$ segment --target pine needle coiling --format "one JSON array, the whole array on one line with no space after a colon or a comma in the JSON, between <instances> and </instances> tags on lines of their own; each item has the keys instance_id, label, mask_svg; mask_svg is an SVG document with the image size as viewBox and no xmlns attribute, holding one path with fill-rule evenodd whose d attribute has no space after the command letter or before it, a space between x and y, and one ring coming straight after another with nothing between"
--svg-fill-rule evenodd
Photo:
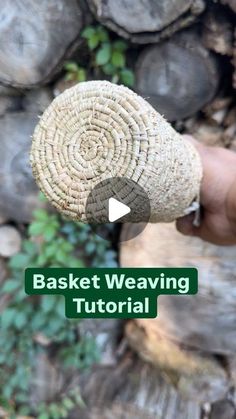
<instances>
[{"instance_id":1,"label":"pine needle coiling","mask_svg":"<svg viewBox=\"0 0 236 419\"><path fill-rule=\"evenodd\" d=\"M86 222L86 201L91 190L98 183L108 178L115 177L125 177L138 183L146 192L150 200L152 222L165 221L172 221L185 214L188 208L198 199L202 174L201 162L198 153L192 145L173 129L169 123L142 98L126 87L115 85L106 81L91 81L78 84L64 92L55 99L43 114L34 132L31 153L31 161L33 173L40 188L58 210L71 218Z\"/></svg>"}]
</instances>

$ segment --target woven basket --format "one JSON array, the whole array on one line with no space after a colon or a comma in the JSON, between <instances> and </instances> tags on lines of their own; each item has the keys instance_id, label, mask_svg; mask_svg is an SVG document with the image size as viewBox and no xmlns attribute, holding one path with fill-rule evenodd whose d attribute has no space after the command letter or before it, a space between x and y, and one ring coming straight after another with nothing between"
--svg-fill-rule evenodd
<instances>
[{"instance_id":1,"label":"woven basket","mask_svg":"<svg viewBox=\"0 0 236 419\"><path fill-rule=\"evenodd\" d=\"M78 84L67 90L56 98L44 113L34 132L31 154L31 162L34 176L40 188L56 208L65 215L73 219L86 221L86 201L91 190L94 186L105 179L112 177L125 177L138 183L146 192L150 200L151 210L151 222L163 221L167 222L172 221L188 212L188 208L198 199L202 174L202 169L199 155L193 146L173 129L145 100L124 86L118 86L106 81L91 81Z\"/></svg>"}]
</instances>

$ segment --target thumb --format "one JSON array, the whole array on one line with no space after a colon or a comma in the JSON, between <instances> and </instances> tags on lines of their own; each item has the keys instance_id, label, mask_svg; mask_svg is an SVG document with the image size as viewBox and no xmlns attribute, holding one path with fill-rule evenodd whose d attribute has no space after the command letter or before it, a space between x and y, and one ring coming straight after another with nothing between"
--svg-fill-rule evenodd
<instances>
[{"instance_id":1,"label":"thumb","mask_svg":"<svg viewBox=\"0 0 236 419\"><path fill-rule=\"evenodd\" d=\"M180 218L176 220L176 227L178 231L184 235L191 236L195 235L196 229L193 224L194 218L194 214L192 213L188 215Z\"/></svg>"}]
</instances>

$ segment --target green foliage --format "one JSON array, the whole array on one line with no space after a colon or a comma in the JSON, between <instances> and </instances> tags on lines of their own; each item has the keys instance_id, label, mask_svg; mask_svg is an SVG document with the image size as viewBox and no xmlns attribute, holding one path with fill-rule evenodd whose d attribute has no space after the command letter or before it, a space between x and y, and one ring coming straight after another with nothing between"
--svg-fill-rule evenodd
<instances>
[{"instance_id":1,"label":"green foliage","mask_svg":"<svg viewBox=\"0 0 236 419\"><path fill-rule=\"evenodd\" d=\"M70 61L69 61L65 63L64 67L66 71L65 81L75 81L82 82L86 81L87 77L87 72L85 68L81 66L80 66L74 62Z\"/></svg>"},{"instance_id":2,"label":"green foliage","mask_svg":"<svg viewBox=\"0 0 236 419\"><path fill-rule=\"evenodd\" d=\"M113 40L107 29L99 25L97 26L87 26L82 33L82 37L86 40L88 48L90 52L90 61L89 67L92 68L96 75L100 77L107 76L115 83L122 83L130 87L134 86L134 74L132 70L128 68L126 63L127 59L128 45L124 40L119 39ZM75 62L73 66L76 66Z\"/></svg>"},{"instance_id":3,"label":"green foliage","mask_svg":"<svg viewBox=\"0 0 236 419\"><path fill-rule=\"evenodd\" d=\"M69 412L74 408L78 406L80 407L84 407L84 403L80 395L80 391L78 387L71 389L66 396L64 394L57 402L49 403L50 404L40 403L38 406L38 412L37 419L57 419L68 418ZM27 410L26 412L24 408L18 413L23 414L27 414Z\"/></svg>"},{"instance_id":4,"label":"green foliage","mask_svg":"<svg viewBox=\"0 0 236 419\"><path fill-rule=\"evenodd\" d=\"M56 348L56 359L64 369L71 367L81 369L87 368L98 359L98 352L95 344L91 337L82 335L79 331L79 321L66 319L64 313L64 298L60 296L44 296L30 297L25 295L24 289L23 272L26 267L50 267L117 266L116 254L110 247L109 243L93 234L91 228L87 225L66 220L58 214L51 213L44 209L39 209L34 212L34 218L28 229L28 233L23 243L21 252L13 256L9 261L10 278L2 284L0 291L2 298L8 300L7 307L1 312L0 327L0 405L7 406L12 410L16 409L27 410L27 399L32 376L32 368L39 353L51 347ZM76 395L58 394L59 402L53 400L51 404L38 406L36 411L37 417L53 419L67 417L67 413L80 397L77 390ZM48 344L42 344L42 339Z\"/></svg>"}]
</instances>

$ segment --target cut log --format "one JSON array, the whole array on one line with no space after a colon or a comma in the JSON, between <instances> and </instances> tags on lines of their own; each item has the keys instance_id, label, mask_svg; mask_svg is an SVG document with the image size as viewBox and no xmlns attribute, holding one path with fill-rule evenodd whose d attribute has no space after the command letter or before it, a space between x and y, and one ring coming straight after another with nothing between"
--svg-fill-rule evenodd
<instances>
[{"instance_id":1,"label":"cut log","mask_svg":"<svg viewBox=\"0 0 236 419\"><path fill-rule=\"evenodd\" d=\"M35 408L39 403L45 403L49 402L53 400L62 392L64 383L63 379L64 377L63 373L60 369L56 363L52 362L46 351L41 351L38 355L35 360L34 365L30 365L33 369L31 380L31 390L29 396L29 401L31 408Z\"/></svg>"},{"instance_id":2,"label":"cut log","mask_svg":"<svg viewBox=\"0 0 236 419\"><path fill-rule=\"evenodd\" d=\"M22 105L24 109L25 110L31 113L36 113L39 115L47 108L53 99L53 95L52 91L48 88L42 88L38 89L34 89L28 92L24 97L22 101Z\"/></svg>"},{"instance_id":3,"label":"cut log","mask_svg":"<svg viewBox=\"0 0 236 419\"><path fill-rule=\"evenodd\" d=\"M156 369L133 356L123 355L119 362L117 361L116 365L111 367L99 365L88 372L78 374L78 370L72 369L67 373L60 368L60 364L48 356L46 352L41 352L35 362L34 370L33 374L34 376L31 388L30 404L33 409L41 402L57 400L61 395L71 387L79 385L81 392L81 397L85 404L84 407L77 407L71 411L68 417L72 419L155 419L201 419L201 406L196 402L184 399L174 388L171 384L166 382L161 375L160 370Z\"/></svg>"},{"instance_id":4,"label":"cut log","mask_svg":"<svg viewBox=\"0 0 236 419\"><path fill-rule=\"evenodd\" d=\"M229 400L219 400L212 405L209 419L235 419L235 407L231 401Z\"/></svg>"},{"instance_id":5,"label":"cut log","mask_svg":"<svg viewBox=\"0 0 236 419\"><path fill-rule=\"evenodd\" d=\"M10 111L10 112L19 110L21 103L21 99L17 97L5 96L1 96L0 94L0 117L4 115L6 112Z\"/></svg>"},{"instance_id":6,"label":"cut log","mask_svg":"<svg viewBox=\"0 0 236 419\"><path fill-rule=\"evenodd\" d=\"M156 42L170 36L178 30L191 24L204 9L205 5L203 0L167 0L163 1L147 0L136 0L134 5L133 0L88 0L88 3L97 20L120 35L136 43L145 43Z\"/></svg>"},{"instance_id":7,"label":"cut log","mask_svg":"<svg viewBox=\"0 0 236 419\"><path fill-rule=\"evenodd\" d=\"M0 214L8 219L26 222L30 220L34 208L39 205L38 200L38 190L31 173L31 168L29 162L29 152L31 144L31 138L35 125L38 120L37 114L26 112L14 112L4 115L0 120L0 153L1 157L0 164L0 174L1 178L0 189Z\"/></svg>"},{"instance_id":8,"label":"cut log","mask_svg":"<svg viewBox=\"0 0 236 419\"><path fill-rule=\"evenodd\" d=\"M219 79L218 66L215 58L201 44L200 38L196 35L188 31L184 31L181 35L177 35L170 40L158 45L146 48L140 55L136 67L136 90L143 96L162 114L170 121L178 120L192 115L199 110L205 105L210 102L217 92Z\"/></svg>"},{"instance_id":9,"label":"cut log","mask_svg":"<svg viewBox=\"0 0 236 419\"><path fill-rule=\"evenodd\" d=\"M236 1L234 0L220 0L222 4L229 6L232 10L233 11L236 13Z\"/></svg>"},{"instance_id":10,"label":"cut log","mask_svg":"<svg viewBox=\"0 0 236 419\"><path fill-rule=\"evenodd\" d=\"M30 221L33 209L37 206L44 205L38 201L38 190L31 173L31 168L29 162L29 154L31 143L31 136L38 120L38 116L42 113L52 100L53 95L50 89L46 88L32 90L17 96L13 89L13 95L3 95L4 89L0 98L6 106L3 113L7 112L0 120L0 151L2 158L0 162L0 174L1 178L0 189L0 216L4 218L22 222L26 222ZM11 90L7 89L5 93L11 94ZM15 108L22 111L14 112Z\"/></svg>"},{"instance_id":11,"label":"cut log","mask_svg":"<svg viewBox=\"0 0 236 419\"><path fill-rule=\"evenodd\" d=\"M13 88L9 86L0 85L0 96L17 96L21 95L21 91L17 89Z\"/></svg>"},{"instance_id":12,"label":"cut log","mask_svg":"<svg viewBox=\"0 0 236 419\"><path fill-rule=\"evenodd\" d=\"M22 109L22 94L23 93L18 90L11 87L0 85L0 116L3 116L6 112L11 111L9 112L17 111L21 109Z\"/></svg>"},{"instance_id":13,"label":"cut log","mask_svg":"<svg viewBox=\"0 0 236 419\"><path fill-rule=\"evenodd\" d=\"M203 109L204 116L192 118L185 121L183 130L192 135L201 142L206 145L227 147L231 149L236 137L236 107L234 106L230 97L218 97Z\"/></svg>"},{"instance_id":14,"label":"cut log","mask_svg":"<svg viewBox=\"0 0 236 419\"><path fill-rule=\"evenodd\" d=\"M0 35L1 39L0 52L0 82L7 85L18 86L31 86L47 81L53 76L60 66L65 58L78 44L79 38L79 34L86 20L87 13L85 13L84 4L83 0L78 1L76 0L52 0L49 2L45 0L38 2L31 0L15 1L7 0L2 3L0 14Z\"/></svg>"},{"instance_id":15,"label":"cut log","mask_svg":"<svg viewBox=\"0 0 236 419\"><path fill-rule=\"evenodd\" d=\"M191 348L188 350L185 346L173 341L170 337L166 337L157 330L155 322L150 320L138 320L129 322L126 326L126 335L131 346L144 360L161 369L165 374L168 379L184 397L196 400L201 403L217 400L226 394L230 387L230 384L226 372L213 356L207 355L199 351L195 351Z\"/></svg>"},{"instance_id":16,"label":"cut log","mask_svg":"<svg viewBox=\"0 0 236 419\"><path fill-rule=\"evenodd\" d=\"M221 8L214 6L205 16L203 22L203 42L206 47L218 53L223 55L227 55L231 56L233 52L233 31L234 27L232 21L228 17L227 13L221 13Z\"/></svg>"},{"instance_id":17,"label":"cut log","mask_svg":"<svg viewBox=\"0 0 236 419\"><path fill-rule=\"evenodd\" d=\"M197 140L206 145L215 146L219 146L223 147L225 143L224 136L224 129L221 127L217 125L210 123L206 121L196 121L188 132L190 134L194 136Z\"/></svg>"},{"instance_id":18,"label":"cut log","mask_svg":"<svg viewBox=\"0 0 236 419\"><path fill-rule=\"evenodd\" d=\"M71 419L83 418L84 419L145 419L201 419L201 408L199 404L195 402L183 399L179 393L168 383L162 378L160 371L140 361L135 360L131 358L123 358L115 368L97 368L88 376L84 377L81 381L82 397L86 404L86 408L78 410L77 408L71 415Z\"/></svg>"},{"instance_id":19,"label":"cut log","mask_svg":"<svg viewBox=\"0 0 236 419\"><path fill-rule=\"evenodd\" d=\"M4 226L0 226L0 256L5 257L10 257L19 252L21 247L21 237L18 231L15 227L9 225L2 225Z\"/></svg>"},{"instance_id":20,"label":"cut log","mask_svg":"<svg viewBox=\"0 0 236 419\"><path fill-rule=\"evenodd\" d=\"M199 271L199 293L194 296L161 296L158 300L158 318L132 321L127 331L127 335L132 345L141 356L156 365L161 365L163 369L175 371L181 380L189 384L184 387L190 397L202 399L205 389L209 402L223 397L230 384L227 380L223 367L216 361L215 354L226 359L234 355L236 348L236 334L235 330L236 314L234 308L235 303L234 294L236 274L235 263L236 247L224 248L202 242L200 239L183 236L177 232L174 225L156 224L158 225L148 225L142 234L130 241L122 243L121 252L121 266L147 266L151 267L160 266L196 266ZM204 362L208 362L209 367L203 368ZM178 388L183 389L182 385L178 384ZM191 386L194 381L195 385Z\"/></svg>"}]
</instances>

